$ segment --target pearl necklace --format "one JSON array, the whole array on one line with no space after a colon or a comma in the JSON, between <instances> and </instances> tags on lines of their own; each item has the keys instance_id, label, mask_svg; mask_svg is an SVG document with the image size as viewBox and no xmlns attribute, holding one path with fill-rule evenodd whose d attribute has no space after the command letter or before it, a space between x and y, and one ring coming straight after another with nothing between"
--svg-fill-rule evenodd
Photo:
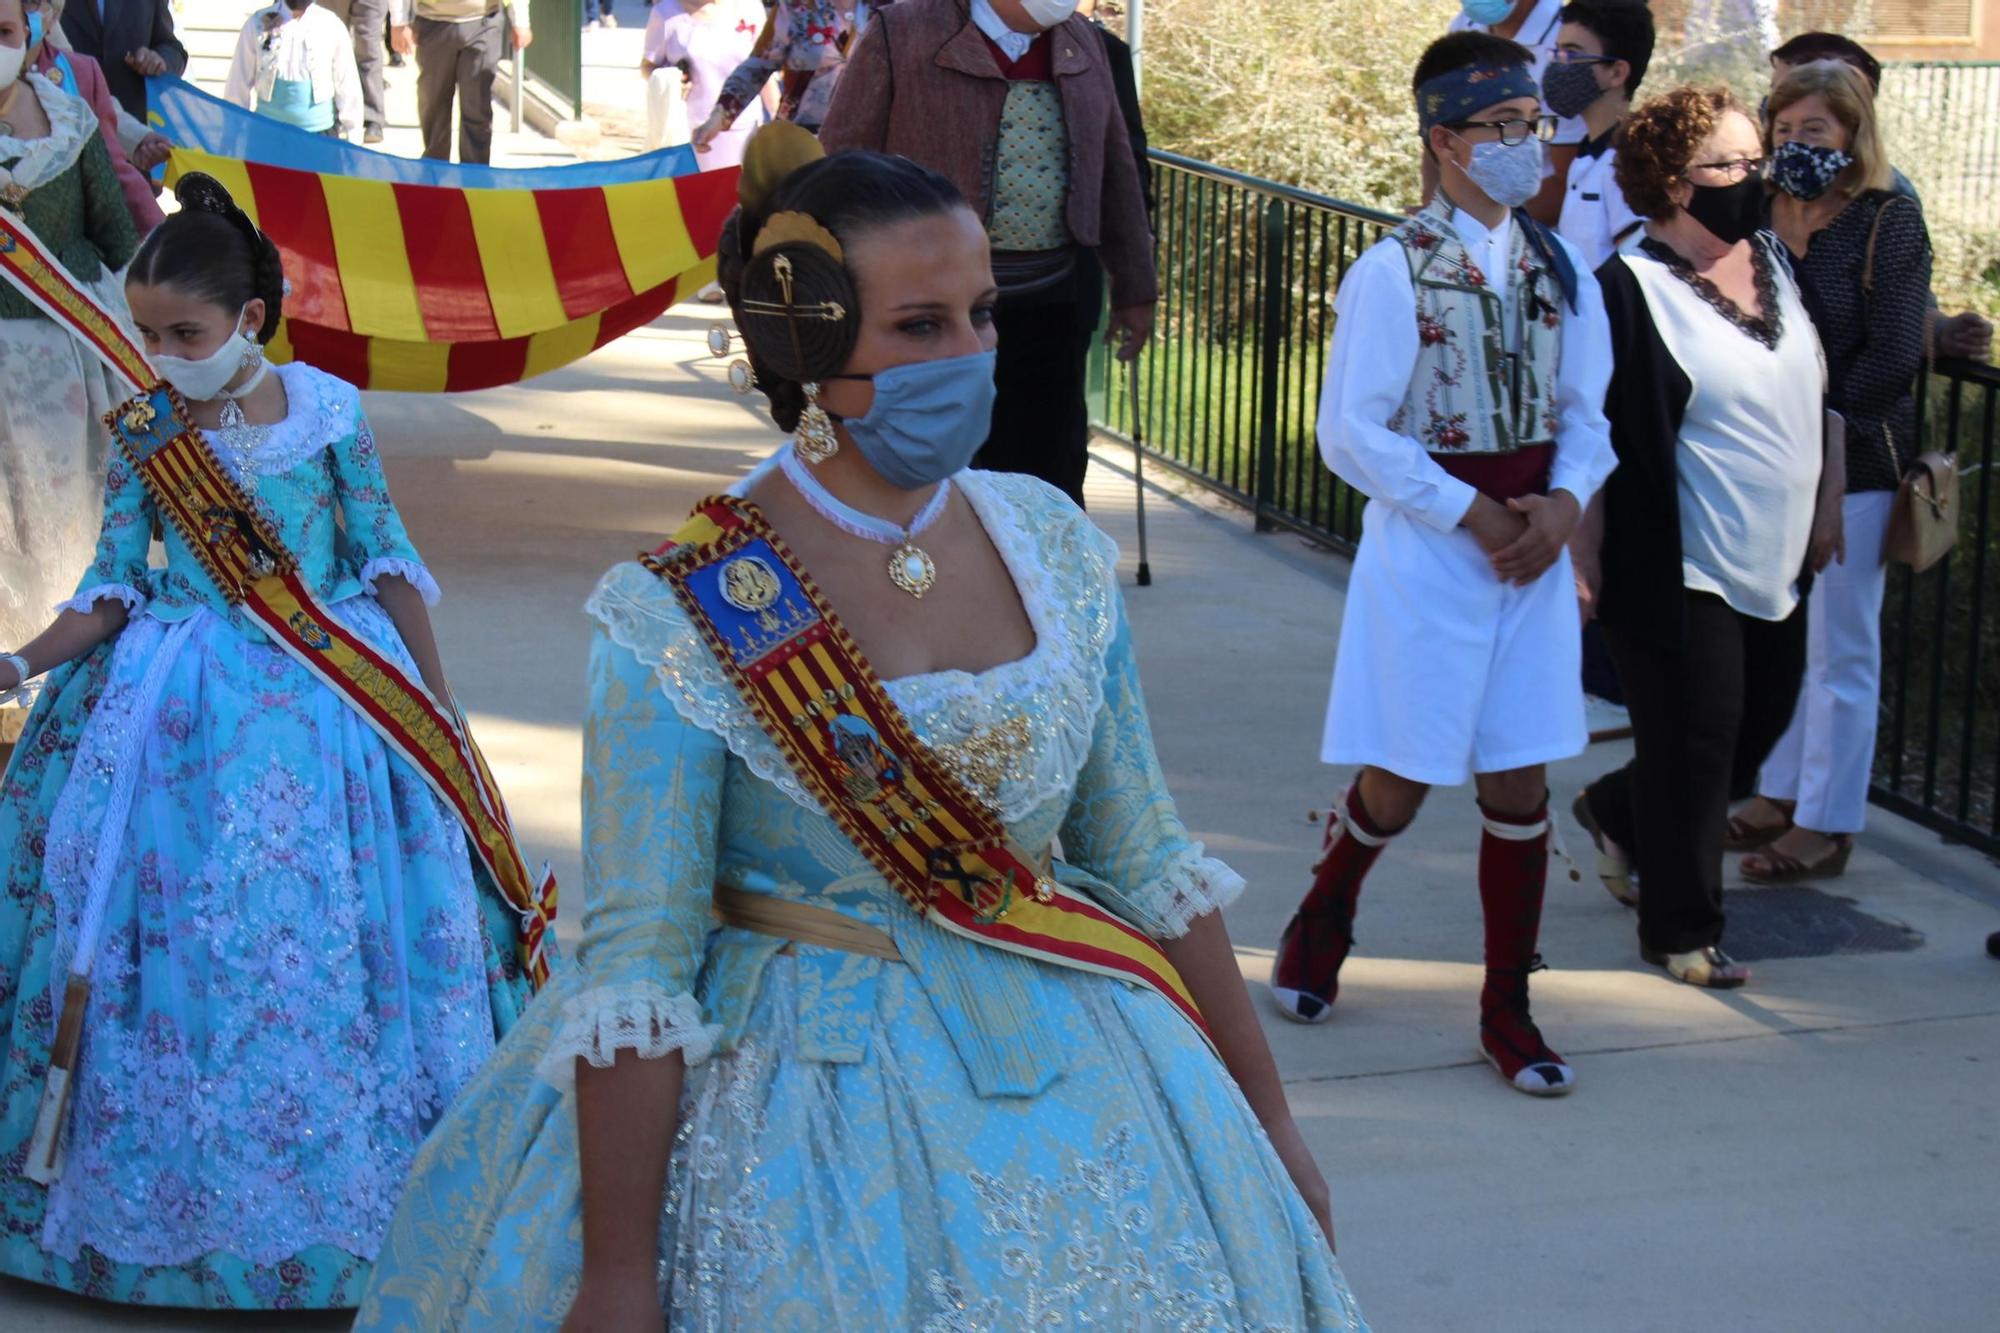
<instances>
[{"instance_id":1,"label":"pearl necklace","mask_svg":"<svg viewBox=\"0 0 2000 1333\"><path fill-rule=\"evenodd\" d=\"M899 588L918 600L935 585L936 567L932 557L913 541L942 515L951 493L951 480L940 481L932 497L906 528L854 509L828 491L788 444L779 455L779 465L800 496L823 518L853 536L893 546L888 563L888 577Z\"/></svg>"}]
</instances>

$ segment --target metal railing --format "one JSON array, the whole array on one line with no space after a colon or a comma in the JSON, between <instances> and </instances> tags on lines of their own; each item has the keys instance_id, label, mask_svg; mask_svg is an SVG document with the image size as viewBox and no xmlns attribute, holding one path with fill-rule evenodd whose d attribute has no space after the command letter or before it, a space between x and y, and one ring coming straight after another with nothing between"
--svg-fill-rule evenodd
<instances>
[{"instance_id":1,"label":"metal railing","mask_svg":"<svg viewBox=\"0 0 2000 1333\"><path fill-rule=\"evenodd\" d=\"M1091 396L1094 423L1129 439L1137 410L1149 458L1249 507L1259 530L1287 529L1348 552L1359 542L1362 496L1336 479L1319 457L1314 424L1339 283L1349 264L1400 218L1167 153L1155 152L1157 265L1164 293L1154 340L1140 360L1137 403L1127 374L1099 348L1092 363ZM1873 801L1959 840L2000 856L2000 671L1985 676L1981 665L2000 658L2000 490L1992 479L2000 442L2000 370L1968 363L1944 363L1927 374L1920 414L1922 447L1952 453L1964 468L1961 540L1953 556L1922 576L1893 572L1884 611L1884 669Z\"/></svg>"},{"instance_id":2,"label":"metal railing","mask_svg":"<svg viewBox=\"0 0 2000 1333\"><path fill-rule=\"evenodd\" d=\"M1160 461L1251 506L1260 531L1283 525L1347 550L1358 540L1361 497L1333 477L1320 461L1312 428L1333 320L1333 297L1349 264L1400 218L1164 152L1155 152L1157 264L1164 301L1153 343L1140 361L1140 391L1146 437ZM1101 349L1092 376L1097 422L1129 435L1134 417L1128 378L1112 374Z\"/></svg>"},{"instance_id":3,"label":"metal railing","mask_svg":"<svg viewBox=\"0 0 2000 1333\"><path fill-rule=\"evenodd\" d=\"M2000 452L2000 369L1956 361L1927 376L1919 402L1921 447L1951 453L1962 469L1959 544L1945 560L1919 577L1902 568L1891 571L1883 616L1883 671L1878 745L1871 800L1994 856L2000 854L2000 674L1986 669L2000 654L2000 485L1995 485L1996 452Z\"/></svg>"}]
</instances>

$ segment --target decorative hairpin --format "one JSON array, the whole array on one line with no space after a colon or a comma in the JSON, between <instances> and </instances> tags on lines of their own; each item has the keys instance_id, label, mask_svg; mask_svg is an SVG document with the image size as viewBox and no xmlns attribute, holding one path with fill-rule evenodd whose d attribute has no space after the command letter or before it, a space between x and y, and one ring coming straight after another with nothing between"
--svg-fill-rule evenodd
<instances>
[{"instance_id":1,"label":"decorative hairpin","mask_svg":"<svg viewBox=\"0 0 2000 1333\"><path fill-rule=\"evenodd\" d=\"M815 319L830 322L840 322L846 318L846 309L840 302L829 300L802 305L795 301L794 272L790 259L784 255L777 255L772 262L773 272L779 282L783 297L783 304L744 299L740 303L740 308L747 313L781 316L791 320L799 318Z\"/></svg>"}]
</instances>

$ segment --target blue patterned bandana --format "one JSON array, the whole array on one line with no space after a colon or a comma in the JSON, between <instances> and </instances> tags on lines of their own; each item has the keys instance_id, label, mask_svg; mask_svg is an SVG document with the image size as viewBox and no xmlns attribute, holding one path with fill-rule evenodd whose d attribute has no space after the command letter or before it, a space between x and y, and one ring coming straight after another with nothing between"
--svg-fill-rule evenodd
<instances>
[{"instance_id":1,"label":"blue patterned bandana","mask_svg":"<svg viewBox=\"0 0 2000 1333\"><path fill-rule=\"evenodd\" d=\"M1539 101L1540 92L1528 63L1511 62L1503 64L1485 63L1469 65L1438 75L1417 88L1416 105L1421 130L1425 132L1435 126L1459 123L1480 109L1517 98Z\"/></svg>"}]
</instances>

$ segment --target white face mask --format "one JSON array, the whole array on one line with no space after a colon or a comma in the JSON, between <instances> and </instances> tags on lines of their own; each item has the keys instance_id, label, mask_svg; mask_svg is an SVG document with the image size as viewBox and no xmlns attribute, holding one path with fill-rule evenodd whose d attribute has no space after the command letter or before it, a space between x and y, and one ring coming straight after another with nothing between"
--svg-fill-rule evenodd
<instances>
[{"instance_id":1,"label":"white face mask","mask_svg":"<svg viewBox=\"0 0 2000 1333\"><path fill-rule=\"evenodd\" d=\"M220 396L233 378L262 355L261 349L243 332L240 312L237 328L214 352L198 360L161 355L151 357L155 370L190 403L208 401Z\"/></svg>"},{"instance_id":2,"label":"white face mask","mask_svg":"<svg viewBox=\"0 0 2000 1333\"><path fill-rule=\"evenodd\" d=\"M19 78L25 63L27 48L25 44L21 47L8 47L0 44L0 89L11 87Z\"/></svg>"},{"instance_id":3,"label":"white face mask","mask_svg":"<svg viewBox=\"0 0 2000 1333\"><path fill-rule=\"evenodd\" d=\"M1077 0L1020 0L1023 9L1029 19L1045 30L1064 22L1076 12Z\"/></svg>"}]
</instances>

